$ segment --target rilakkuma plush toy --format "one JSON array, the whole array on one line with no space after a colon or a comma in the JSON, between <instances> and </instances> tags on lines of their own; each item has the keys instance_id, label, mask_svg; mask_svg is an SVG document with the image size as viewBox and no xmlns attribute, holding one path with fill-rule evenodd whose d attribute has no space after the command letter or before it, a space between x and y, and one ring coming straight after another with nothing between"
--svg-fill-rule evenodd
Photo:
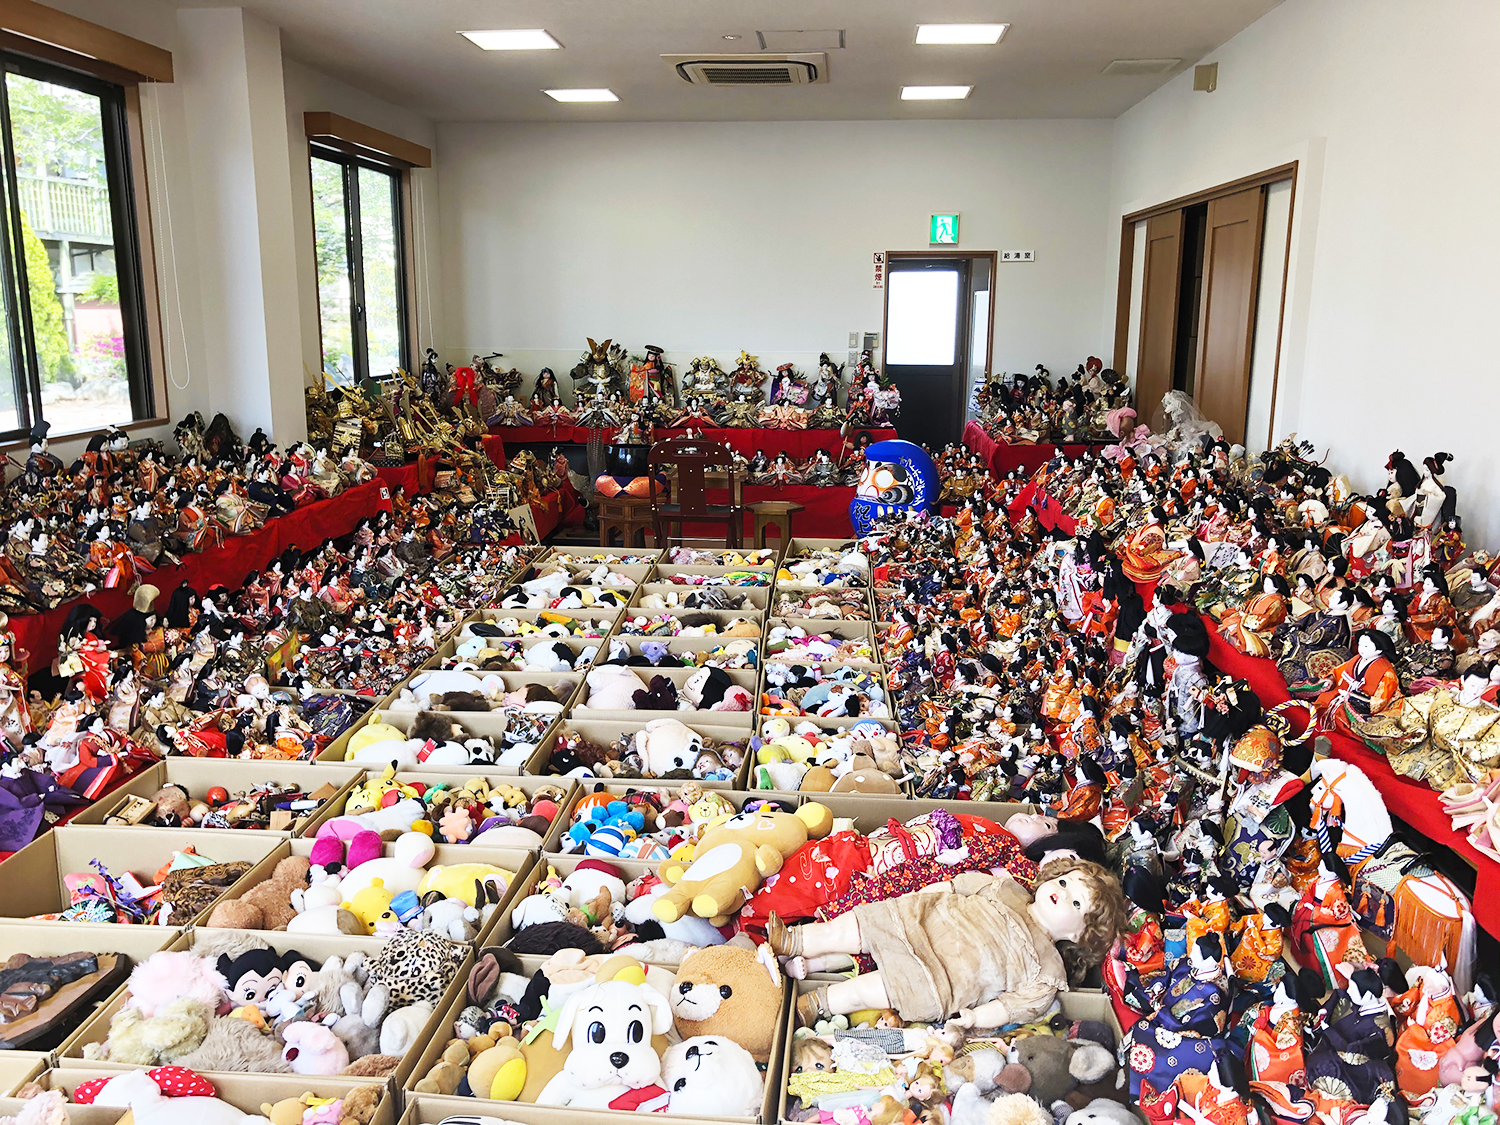
<instances>
[{"instance_id":1,"label":"rilakkuma plush toy","mask_svg":"<svg viewBox=\"0 0 1500 1125\"><path fill-rule=\"evenodd\" d=\"M779 1019L783 992L782 975L771 952L763 945L756 951L733 942L690 952L680 963L670 996L675 1028L684 1039L695 1036L714 1036L728 1038L749 1052L757 1062L768 1062Z\"/></svg>"},{"instance_id":2,"label":"rilakkuma plush toy","mask_svg":"<svg viewBox=\"0 0 1500 1125\"><path fill-rule=\"evenodd\" d=\"M642 687L642 680L628 668L616 665L603 665L590 670L585 677L588 693L584 701L578 705L578 709L611 710L634 710L635 706L633 697Z\"/></svg>"},{"instance_id":3,"label":"rilakkuma plush toy","mask_svg":"<svg viewBox=\"0 0 1500 1125\"><path fill-rule=\"evenodd\" d=\"M667 1105L667 1091L660 1086L661 1059L651 1042L652 1036L665 1034L672 1026L672 1014L666 998L649 985L616 979L593 984L569 995L559 1016L553 1044L558 1052L573 1044L560 1070L537 1096L538 1105L568 1106L577 1109L627 1109L649 1112Z\"/></svg>"},{"instance_id":4,"label":"rilakkuma plush toy","mask_svg":"<svg viewBox=\"0 0 1500 1125\"><path fill-rule=\"evenodd\" d=\"M751 710L755 698L748 690L733 683L728 673L717 667L704 667L692 674L684 684L682 695L688 709L717 711L738 712Z\"/></svg>"},{"instance_id":5,"label":"rilakkuma plush toy","mask_svg":"<svg viewBox=\"0 0 1500 1125\"><path fill-rule=\"evenodd\" d=\"M635 735L635 749L641 756L648 775L655 777L682 777L690 775L703 749L703 736L676 719L665 718L652 720Z\"/></svg>"},{"instance_id":6,"label":"rilakkuma plush toy","mask_svg":"<svg viewBox=\"0 0 1500 1125\"><path fill-rule=\"evenodd\" d=\"M693 1115L698 1117L721 1116L754 1117L759 1115L764 1092L764 1081L754 1059L742 1046L725 1036L703 1035L685 1039L669 1047L662 1059L662 1079L669 1095L668 1113Z\"/></svg>"},{"instance_id":7,"label":"rilakkuma plush toy","mask_svg":"<svg viewBox=\"0 0 1500 1125\"><path fill-rule=\"evenodd\" d=\"M238 898L219 902L204 925L213 928L284 930L297 913L291 902L293 892L305 888L308 882L309 860L301 856L288 856L278 863L269 879L251 888Z\"/></svg>"},{"instance_id":8,"label":"rilakkuma plush toy","mask_svg":"<svg viewBox=\"0 0 1500 1125\"><path fill-rule=\"evenodd\" d=\"M765 811L738 814L708 828L697 842L691 864L679 858L669 858L658 867L658 875L672 888L655 901L652 913L663 921L675 921L689 911L717 926L725 923L759 887L762 881L779 871L786 858L812 838L823 838L831 828L832 813L826 806L808 802L792 813Z\"/></svg>"},{"instance_id":9,"label":"rilakkuma plush toy","mask_svg":"<svg viewBox=\"0 0 1500 1125\"><path fill-rule=\"evenodd\" d=\"M266 1118L246 1113L217 1097L213 1086L195 1074L182 1068L163 1067L149 1072L142 1070L130 1071L113 1077L80 1084L74 1091L74 1100L83 1104L128 1108L137 1125L270 1125Z\"/></svg>"}]
</instances>

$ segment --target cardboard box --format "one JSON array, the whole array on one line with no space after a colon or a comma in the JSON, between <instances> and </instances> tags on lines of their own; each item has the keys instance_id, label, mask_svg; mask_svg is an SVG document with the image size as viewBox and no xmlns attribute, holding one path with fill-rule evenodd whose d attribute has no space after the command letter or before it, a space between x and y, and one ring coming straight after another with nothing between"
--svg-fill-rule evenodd
<instances>
[{"instance_id":1,"label":"cardboard box","mask_svg":"<svg viewBox=\"0 0 1500 1125\"><path fill-rule=\"evenodd\" d=\"M684 722L707 721L727 727L744 728L748 731L753 722L754 711L739 712L682 710L670 711L649 711L630 709L598 709L587 706L592 690L585 684L581 694L573 701L570 713L580 719L608 719L637 721L643 724L653 718L675 717ZM641 691L648 688L650 680L659 674L674 682L680 697L684 684L699 670L690 668L643 668L633 667L629 669L639 679ZM732 683L743 688L754 696L758 688L758 672L752 668L726 671Z\"/></svg>"},{"instance_id":2,"label":"cardboard box","mask_svg":"<svg viewBox=\"0 0 1500 1125\"><path fill-rule=\"evenodd\" d=\"M298 1097L307 1092L326 1098L341 1097L358 1087L375 1085L384 1088L371 1125L394 1125L397 1119L397 1103L391 1087L382 1080L287 1074L258 1074L202 1072L214 1087L219 1098L250 1114L260 1114L262 1104ZM79 1085L97 1078L110 1078L127 1071L139 1068L106 1063L78 1061L79 1065L60 1067L46 1071L38 1078L43 1087L71 1092ZM116 1125L128 1111L104 1106L69 1104L67 1108L70 1125ZM0 1102L0 1114L14 1114L24 1103L7 1099Z\"/></svg>"},{"instance_id":3,"label":"cardboard box","mask_svg":"<svg viewBox=\"0 0 1500 1125\"><path fill-rule=\"evenodd\" d=\"M575 780L563 777L497 776L475 770L419 771L401 771L394 776L395 782L432 787L443 786L460 789L472 779L485 778L492 786L499 785L514 786L531 796L544 787L560 788L564 791L562 799L558 801L559 812L568 805L578 784ZM352 787L329 803L327 820L343 815ZM551 831L544 836L542 847L549 847L561 831L561 816L554 819ZM315 837L315 828L302 834L308 838ZM375 770L361 777L378 776Z\"/></svg>"},{"instance_id":4,"label":"cardboard box","mask_svg":"<svg viewBox=\"0 0 1500 1125\"><path fill-rule=\"evenodd\" d=\"M59 1053L57 1062L71 1085L89 1076L108 1075L136 1067L104 1061L83 1058L86 1043L103 1043L108 1037L111 1018L125 1004L126 992L122 987L80 1030ZM330 1088L342 1092L356 1085L385 1082L379 1079L337 1078L320 1079L310 1075L231 1074L223 1072L203 1071L223 1095L228 1087L221 1085L221 1078L236 1078L245 1082L247 1092L274 1079L299 1084L287 1093L262 1094L252 1103L257 1109L262 1101L274 1101L313 1089L320 1080L333 1084ZM321 964L332 956L347 957L353 950L348 937L341 935L288 934L283 932L263 932L255 935L280 954L294 949ZM471 948L435 1007L433 1016L425 1025L416 1042L426 1044L438 1033L440 1018L454 1002L463 1000L465 983L474 960ZM409 1078L420 1051L414 1047L407 1055L391 1080L397 1088ZM183 935L181 949L197 949L212 931L196 930ZM360 950L368 954L378 952L383 940Z\"/></svg>"},{"instance_id":5,"label":"cardboard box","mask_svg":"<svg viewBox=\"0 0 1500 1125\"><path fill-rule=\"evenodd\" d=\"M660 548L628 548L618 551L608 548L598 548L591 546L565 545L553 545L537 561L539 566L558 558L571 566L595 565L603 561L613 567L623 565L638 566L651 564L631 560L649 558L653 564L659 561L663 553Z\"/></svg>"},{"instance_id":6,"label":"cardboard box","mask_svg":"<svg viewBox=\"0 0 1500 1125\"><path fill-rule=\"evenodd\" d=\"M484 678L498 676L507 692L515 691L533 683L545 685L551 692L557 690L559 686L571 683L575 689L562 701L565 707L574 700L586 674L587 669L580 671L558 672L476 672L472 674ZM416 673L387 698L383 708L376 708L388 714L414 713L421 709L416 698L402 698L403 694L410 691L412 683L420 673ZM423 669L423 672L435 670L437 666L435 662L432 668ZM464 714L485 714L482 712L464 712Z\"/></svg>"},{"instance_id":7,"label":"cardboard box","mask_svg":"<svg viewBox=\"0 0 1500 1125\"><path fill-rule=\"evenodd\" d=\"M609 1110L579 1110L562 1107L537 1106L533 1103L501 1102L484 1099L412 1094L410 1090L438 1061L467 998L461 993L444 1015L446 1020L412 1067L410 1078L402 1083L408 1105L417 1100L447 1107L434 1123L451 1114L479 1114L538 1125L565 1125L570 1121L588 1120L600 1125L639 1117L634 1113ZM779 1102L781 1062L789 1049L787 1039L790 1007L788 982L784 977L782 999L766 1073L765 1089L759 1112L753 1117L714 1116L702 1119L712 1121L759 1122L772 1120ZM686 1116L666 1115L670 1121L692 1121ZM674 1030L668 1038L677 1038Z\"/></svg>"},{"instance_id":8,"label":"cardboard box","mask_svg":"<svg viewBox=\"0 0 1500 1125\"><path fill-rule=\"evenodd\" d=\"M514 608L487 608L479 611L469 620L495 622L507 619L539 624L544 613L550 613L594 625L592 632L599 633L598 637L579 636L578 639L599 640L611 633L622 612L612 607L597 607L585 609L549 610Z\"/></svg>"},{"instance_id":9,"label":"cardboard box","mask_svg":"<svg viewBox=\"0 0 1500 1125\"><path fill-rule=\"evenodd\" d=\"M840 619L786 618L767 617L765 625L766 644L762 663L790 658L794 663L805 650L796 646L787 646L781 651L773 651L772 635L775 628L800 629L805 636L826 636L836 645L846 640L861 640L870 646L871 654L867 660L846 660L837 662L874 666L882 662L872 623L865 621L848 621Z\"/></svg>"},{"instance_id":10,"label":"cardboard box","mask_svg":"<svg viewBox=\"0 0 1500 1125\"><path fill-rule=\"evenodd\" d=\"M630 612L657 612L641 606L641 599L650 594L658 595L671 604L674 594L678 604L692 592L708 589L720 589L745 597L745 604L739 609L732 612L747 616L756 611L764 612L769 605L770 595L769 581L765 584L756 586L677 583L657 579L640 585L630 603ZM676 608L688 608L679 604Z\"/></svg>"},{"instance_id":11,"label":"cardboard box","mask_svg":"<svg viewBox=\"0 0 1500 1125\"><path fill-rule=\"evenodd\" d=\"M714 621L720 633L707 635L723 640L722 634L734 620L747 618L761 626L764 632L764 614L760 611L727 611L721 610L667 609L652 610L634 608L626 610L617 629L617 635L642 635L631 631L630 626L635 619L644 620L665 616L679 618L692 614L703 614ZM665 641L679 634L665 634L654 637Z\"/></svg>"},{"instance_id":12,"label":"cardboard box","mask_svg":"<svg viewBox=\"0 0 1500 1125\"><path fill-rule=\"evenodd\" d=\"M1058 997L1062 1012L1071 1020L1099 1020L1108 1024L1114 1033L1117 1045L1123 1038L1123 1033L1107 995L1096 990L1074 990L1060 993ZM791 1073L791 1055L797 1023L794 1003L789 1003L789 1011L783 1043L783 1055L780 1068L780 1091L776 1107L776 1120L787 1123L787 1080ZM821 984L848 979L847 973L834 977L793 982L791 1001Z\"/></svg>"},{"instance_id":13,"label":"cardboard box","mask_svg":"<svg viewBox=\"0 0 1500 1125\"><path fill-rule=\"evenodd\" d=\"M565 717L550 731L525 769L528 775L546 775L558 737L565 730L571 729L594 741L609 743L619 737L632 736L654 718L674 717L691 729L718 742L737 742L747 744L751 733L745 725L721 724L718 719L722 712L628 712L641 717L634 720L624 719L593 718L595 711L574 711L575 717ZM746 762L732 781L699 781L704 788L720 790L743 788L751 758L747 745ZM579 781L581 789L590 789L596 780L610 780L587 778ZM549 835L548 847L555 841L555 836ZM665 783L680 786L685 782ZM556 781L566 779L551 775Z\"/></svg>"},{"instance_id":14,"label":"cardboard box","mask_svg":"<svg viewBox=\"0 0 1500 1125\"><path fill-rule=\"evenodd\" d=\"M663 807L675 800L683 782L662 781L654 782L621 780L580 786L567 807L559 815L562 831L559 835L559 843L573 822L573 818L578 805L584 798L597 793L623 798L629 793L655 795ZM799 794L786 794L776 795L764 792L749 792L742 790L719 790L720 795L724 797L738 810L748 800L782 799L790 808L795 808L802 803ZM556 848L541 857L543 865L554 857L563 854ZM642 861L647 869L654 870L660 861ZM607 862L614 863L636 862L607 856ZM568 853L574 859L589 858L581 853ZM708 788L708 783L698 783L701 787Z\"/></svg>"},{"instance_id":15,"label":"cardboard box","mask_svg":"<svg viewBox=\"0 0 1500 1125\"><path fill-rule=\"evenodd\" d=\"M496 918L507 913L520 883L530 868L536 852L526 849L439 844L435 847L435 856L426 869L464 863L487 863L515 873L495 915L481 930L478 940L483 940L487 932L493 929ZM291 855L309 856L316 841L311 839L288 840L262 864L226 894L221 901L228 901L239 898L253 887L271 877L277 863ZM360 936L339 935L339 939L350 949L360 949L369 954L376 951L386 942L384 935ZM388 842L382 849L383 857L390 858L394 853L394 845ZM251 931L264 938L283 932L255 930ZM316 936L299 934L289 935L297 939Z\"/></svg>"},{"instance_id":16,"label":"cardboard box","mask_svg":"<svg viewBox=\"0 0 1500 1125\"><path fill-rule=\"evenodd\" d=\"M170 861L173 852L193 848L199 855L220 862L247 861L254 865L240 881L254 877L259 866L285 844L284 836L252 831L206 831L195 829L123 829L89 825L67 825L48 832L0 865L0 917L25 926L64 927L79 934L73 948L88 947L93 940L121 928L117 925L33 920L29 916L60 911L69 905L69 893L63 881L65 875L91 872L90 861L99 859L116 878L130 871L148 885L155 872ZM200 920L212 909L212 904L197 918L177 919L173 928Z\"/></svg>"},{"instance_id":17,"label":"cardboard box","mask_svg":"<svg viewBox=\"0 0 1500 1125\"><path fill-rule=\"evenodd\" d=\"M18 1050L0 1051L0 1098L9 1098L19 1087L41 1075L47 1068L50 1058L50 1053ZM14 1115L15 1111L0 1109L0 1114Z\"/></svg>"},{"instance_id":18,"label":"cardboard box","mask_svg":"<svg viewBox=\"0 0 1500 1125\"><path fill-rule=\"evenodd\" d=\"M706 653L737 640L750 640L758 653L762 642L758 639L724 637L719 635L652 637L637 634L617 635L606 640L600 663L605 663L611 649L619 644L632 653L640 653L645 642L665 643L668 652L676 655ZM754 666L742 670L756 671Z\"/></svg>"},{"instance_id":19,"label":"cardboard box","mask_svg":"<svg viewBox=\"0 0 1500 1125\"><path fill-rule=\"evenodd\" d=\"M524 1103L502 1103L455 1096L419 1095L407 1093L404 1097L405 1111L398 1125L438 1125L450 1116L482 1114L494 1119L526 1125L571 1125L575 1123L594 1121L596 1125L642 1115L636 1114L622 1114L610 1111L582 1111L566 1108L538 1106ZM684 1125L700 1125L704 1122L726 1120L721 1118L695 1118L684 1115L663 1115L667 1121ZM85 1122L80 1125L98 1125L94 1122Z\"/></svg>"},{"instance_id":20,"label":"cardboard box","mask_svg":"<svg viewBox=\"0 0 1500 1125\"><path fill-rule=\"evenodd\" d=\"M334 772L307 762L298 762L170 757L143 771L71 819L70 825L101 825L139 830L141 825L108 825L108 819L121 811L133 796L150 800L162 786L172 782L186 787L192 801L203 800L209 788L220 785L233 794L267 781L296 785L308 793L327 785L335 789L335 795L311 812L297 817L285 829L254 829L278 836L311 835L322 822L335 815L331 810L364 775L361 766L350 764ZM218 833L248 831L237 829L200 829Z\"/></svg>"},{"instance_id":21,"label":"cardboard box","mask_svg":"<svg viewBox=\"0 0 1500 1125\"><path fill-rule=\"evenodd\" d=\"M496 739L501 737L507 728L507 720L503 711L485 712L449 712L465 731L477 737ZM409 733L419 713L415 709L383 711L377 709L369 712L353 730L357 730L372 722L383 722ZM344 746L330 745L315 761L320 768L332 766L376 769L381 764L374 762L363 763L346 760L343 756L348 750L347 740ZM472 776L499 777L518 776L522 771L525 763L488 766L473 765L461 767ZM555 728L559 716L546 716L549 720L538 743L540 749ZM456 773L452 765L433 765L433 772ZM408 768L413 772L426 772L428 768L420 764Z\"/></svg>"}]
</instances>

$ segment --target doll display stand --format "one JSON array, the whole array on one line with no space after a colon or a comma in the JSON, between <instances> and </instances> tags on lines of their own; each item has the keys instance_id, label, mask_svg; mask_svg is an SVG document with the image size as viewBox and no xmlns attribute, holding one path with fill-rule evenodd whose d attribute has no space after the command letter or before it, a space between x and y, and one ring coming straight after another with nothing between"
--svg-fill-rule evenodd
<instances>
[{"instance_id":1,"label":"doll display stand","mask_svg":"<svg viewBox=\"0 0 1500 1125\"><path fill-rule=\"evenodd\" d=\"M798 462L809 460L819 449L837 451L844 441L844 435L837 429L793 429L709 427L697 431L703 439L723 444L747 457L763 450L770 459L783 452ZM515 445L534 443L560 444L565 443L585 444L588 440L589 426L494 426L489 432L489 438ZM857 432L869 434L872 442L896 438L894 427L857 427ZM658 441L669 440L686 435L687 430L657 428L654 433ZM503 446L497 459L490 440L484 444L498 464L503 464ZM600 430L602 440L607 443L613 440L615 429Z\"/></svg>"},{"instance_id":2,"label":"doll display stand","mask_svg":"<svg viewBox=\"0 0 1500 1125\"><path fill-rule=\"evenodd\" d=\"M962 437L962 443L980 457L994 474L1002 477L1012 470L1018 469L1029 475L1060 453L1071 458L1080 456L1087 451L1101 449L1102 445L1082 443L1056 444L1016 444L994 439L977 421L969 421L965 426Z\"/></svg>"}]
</instances>

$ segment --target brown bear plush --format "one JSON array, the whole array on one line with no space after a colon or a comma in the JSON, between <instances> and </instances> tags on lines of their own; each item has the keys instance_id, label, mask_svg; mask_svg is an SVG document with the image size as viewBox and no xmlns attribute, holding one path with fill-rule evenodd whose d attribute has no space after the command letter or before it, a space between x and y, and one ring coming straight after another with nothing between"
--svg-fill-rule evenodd
<instances>
[{"instance_id":1,"label":"brown bear plush","mask_svg":"<svg viewBox=\"0 0 1500 1125\"><path fill-rule=\"evenodd\" d=\"M782 976L766 945L764 955L734 943L690 950L682 959L669 995L675 1026L682 1038L718 1034L741 1045L759 1062L768 1062L783 1000Z\"/></svg>"},{"instance_id":2,"label":"brown bear plush","mask_svg":"<svg viewBox=\"0 0 1500 1125\"><path fill-rule=\"evenodd\" d=\"M288 856L278 863L269 879L253 887L239 898L221 902L213 910L205 925L211 928L284 930L297 913L291 904L292 891L307 888L310 860L303 856Z\"/></svg>"}]
</instances>

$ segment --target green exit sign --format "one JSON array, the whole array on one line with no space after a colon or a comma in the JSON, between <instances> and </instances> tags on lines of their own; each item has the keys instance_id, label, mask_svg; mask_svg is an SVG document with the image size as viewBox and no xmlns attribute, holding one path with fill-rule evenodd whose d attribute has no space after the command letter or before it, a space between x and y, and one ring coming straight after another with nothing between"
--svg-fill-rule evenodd
<instances>
[{"instance_id":1,"label":"green exit sign","mask_svg":"<svg viewBox=\"0 0 1500 1125\"><path fill-rule=\"evenodd\" d=\"M956 212L951 214L931 214L930 218L929 239L930 245L956 245L959 240L959 216Z\"/></svg>"}]
</instances>

